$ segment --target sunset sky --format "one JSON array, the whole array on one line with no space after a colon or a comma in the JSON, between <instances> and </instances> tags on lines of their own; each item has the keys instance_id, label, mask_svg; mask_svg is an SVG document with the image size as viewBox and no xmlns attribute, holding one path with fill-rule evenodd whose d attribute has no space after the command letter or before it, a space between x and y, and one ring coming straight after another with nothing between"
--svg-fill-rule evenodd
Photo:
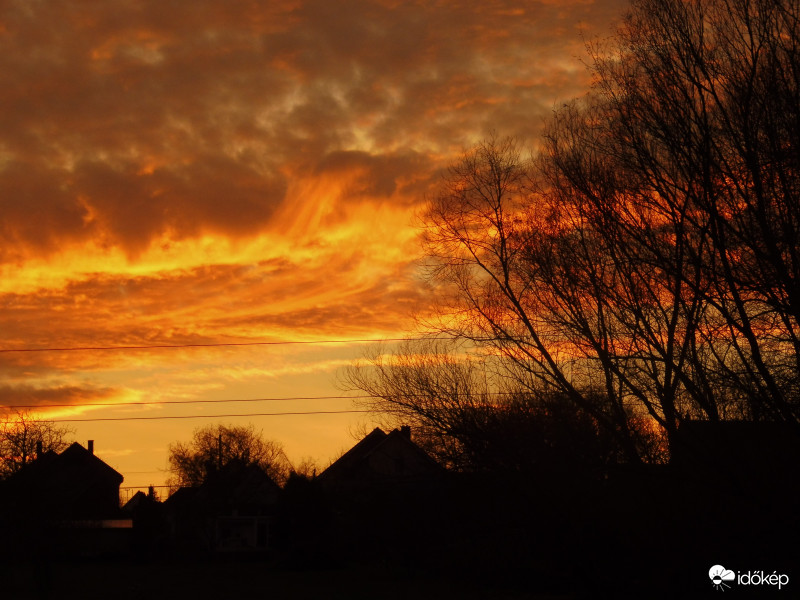
<instances>
[{"instance_id":1,"label":"sunset sky","mask_svg":"<svg viewBox=\"0 0 800 600\"><path fill-rule=\"evenodd\" d=\"M114 2L0 0L0 369L0 403L6 406L74 405L39 409L51 419L110 419L283 412L340 411L354 408L348 399L176 404L181 401L338 396L336 372L364 352L362 339L398 338L413 328L413 314L424 313L430 299L419 271L420 247L413 217L439 182L443 169L464 150L490 133L517 136L532 146L552 108L589 90L584 40L609 35L626 4L621 0L459 1L333 0L118 0ZM125 476L124 487L164 483L168 443L189 439L194 428L216 422L253 423L269 438L282 442L293 462L310 455L322 465L355 442L349 432L369 419L362 414L344 413L253 417L88 421L70 423L77 441L95 440L96 453ZM201 346L274 341L314 343L273 345ZM120 346L178 346L158 349L79 350Z\"/></svg>"}]
</instances>

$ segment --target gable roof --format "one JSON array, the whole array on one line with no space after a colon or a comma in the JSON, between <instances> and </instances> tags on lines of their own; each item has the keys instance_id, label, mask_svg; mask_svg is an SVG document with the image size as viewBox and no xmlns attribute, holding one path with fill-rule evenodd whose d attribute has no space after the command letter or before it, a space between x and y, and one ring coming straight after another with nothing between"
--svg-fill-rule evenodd
<instances>
[{"instance_id":1,"label":"gable roof","mask_svg":"<svg viewBox=\"0 0 800 600\"><path fill-rule=\"evenodd\" d=\"M354 482L376 480L395 480L441 473L442 467L410 439L410 429L396 429L387 434L381 428L376 428L333 463L317 477L322 484L349 481Z\"/></svg>"},{"instance_id":2,"label":"gable roof","mask_svg":"<svg viewBox=\"0 0 800 600\"><path fill-rule=\"evenodd\" d=\"M347 474L355 469L359 462L363 461L376 447L388 437L386 433L381 429L377 427L344 454L325 469L318 477L320 481Z\"/></svg>"},{"instance_id":3,"label":"gable roof","mask_svg":"<svg viewBox=\"0 0 800 600\"><path fill-rule=\"evenodd\" d=\"M185 510L189 507L203 507L214 510L247 509L252 510L275 504L280 488L258 464L245 464L239 461L231 461L219 470L210 474L204 482L196 487L181 487L165 501L165 505L172 510Z\"/></svg>"},{"instance_id":4,"label":"gable roof","mask_svg":"<svg viewBox=\"0 0 800 600\"><path fill-rule=\"evenodd\" d=\"M101 478L109 482L113 482L118 485L122 483L124 478L121 474L94 454L75 441L59 455L56 463L59 469L66 470L70 470L74 476L81 476L97 478Z\"/></svg>"},{"instance_id":5,"label":"gable roof","mask_svg":"<svg viewBox=\"0 0 800 600\"><path fill-rule=\"evenodd\" d=\"M50 450L18 472L13 478L21 483L34 481L45 482L52 486L59 486L63 484L73 485L77 481L103 481L120 485L124 479L122 475L76 441L67 448L59 454Z\"/></svg>"},{"instance_id":6,"label":"gable roof","mask_svg":"<svg viewBox=\"0 0 800 600\"><path fill-rule=\"evenodd\" d=\"M762 464L782 467L783 464L800 459L800 439L795 425L784 422L761 422L732 420L730 421L684 421L678 429L678 440L681 444L676 444L671 459L672 464L691 464L703 459L717 464L724 463L736 466Z\"/></svg>"},{"instance_id":7,"label":"gable roof","mask_svg":"<svg viewBox=\"0 0 800 600\"><path fill-rule=\"evenodd\" d=\"M280 488L258 464L245 464L238 461L231 461L220 470L210 474L206 481L198 489L198 499L215 504L234 507L239 506L253 506L270 504L275 501Z\"/></svg>"},{"instance_id":8,"label":"gable roof","mask_svg":"<svg viewBox=\"0 0 800 600\"><path fill-rule=\"evenodd\" d=\"M55 513L69 514L110 512L117 508L119 487L124 479L122 475L80 444L75 442L59 454L48 451L7 480L7 499L25 509Z\"/></svg>"}]
</instances>

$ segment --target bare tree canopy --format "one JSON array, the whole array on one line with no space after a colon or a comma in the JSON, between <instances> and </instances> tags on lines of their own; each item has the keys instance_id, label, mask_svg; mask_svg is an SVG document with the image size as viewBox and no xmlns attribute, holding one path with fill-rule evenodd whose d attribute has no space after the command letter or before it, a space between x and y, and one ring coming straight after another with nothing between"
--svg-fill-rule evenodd
<instances>
[{"instance_id":1,"label":"bare tree canopy","mask_svg":"<svg viewBox=\"0 0 800 600\"><path fill-rule=\"evenodd\" d=\"M608 43L589 48L595 83L589 95L557 109L546 131L541 153L528 160L515 140L492 137L468 152L448 173L425 216L424 238L440 309L430 328L485 349L502 366L516 393L568 402L612 435L626 461L653 460L653 445L642 438L642 422L656 424L674 444L680 423L687 419L777 420L797 424L800 413L800 33L800 3L794 0L635 0L623 25ZM399 399L417 383L409 369L387 371L380 360L373 360L373 375L356 377L355 386L382 399L383 410L411 412L423 421L444 423L483 402L484 388L472 365L416 361L431 387L412 408ZM453 386L460 376L475 393L455 396L450 388L438 389L443 368Z\"/></svg>"},{"instance_id":2,"label":"bare tree canopy","mask_svg":"<svg viewBox=\"0 0 800 600\"><path fill-rule=\"evenodd\" d=\"M12 414L7 414L0 423L0 478L5 478L17 472L27 464L35 460L39 449L43 452L60 452L68 446L67 437L73 431L69 428L59 426L51 421L36 419L27 411L17 411Z\"/></svg>"},{"instance_id":3,"label":"bare tree canopy","mask_svg":"<svg viewBox=\"0 0 800 600\"><path fill-rule=\"evenodd\" d=\"M262 434L251 425L243 426L215 424L195 429L192 440L188 442L177 442L169 446L169 464L171 475L171 484L177 486L197 486L203 483L211 473L233 462L239 462L245 465L259 465L275 482L282 484L290 474L291 466L280 443L263 438Z\"/></svg>"},{"instance_id":4,"label":"bare tree canopy","mask_svg":"<svg viewBox=\"0 0 800 600\"><path fill-rule=\"evenodd\" d=\"M637 1L611 48L594 50L596 86L588 98L560 109L548 129L546 151L540 162L540 191L558 224L567 223L572 240L561 262L580 263L581 287L597 302L596 319L573 318L572 328L593 333L595 354L616 386L673 433L683 418L798 421L800 259L797 254L800 240L800 90L799 3L779 0L650 1ZM600 317L613 336L596 336ZM565 264L556 274L568 272Z\"/></svg>"},{"instance_id":5,"label":"bare tree canopy","mask_svg":"<svg viewBox=\"0 0 800 600\"><path fill-rule=\"evenodd\" d=\"M468 345L433 339L407 342L391 353L378 349L346 370L342 378L343 388L364 391L372 397L359 403L384 416L386 428L410 425L416 442L444 465L459 470L523 471L527 472L592 470L619 460L620 448L606 431L597 427L597 422L591 415L568 401L560 394L534 382L522 385L523 374L510 375L507 369L510 365L495 357L470 350ZM641 440L657 451L658 439L642 430ZM602 403L602 395L590 400Z\"/></svg>"}]
</instances>

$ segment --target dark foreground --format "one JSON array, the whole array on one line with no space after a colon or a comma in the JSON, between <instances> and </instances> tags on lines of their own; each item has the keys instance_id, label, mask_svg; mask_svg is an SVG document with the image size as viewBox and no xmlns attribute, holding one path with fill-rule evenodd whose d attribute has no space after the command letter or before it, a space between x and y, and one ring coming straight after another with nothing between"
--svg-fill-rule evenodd
<instances>
[{"instance_id":1,"label":"dark foreground","mask_svg":"<svg viewBox=\"0 0 800 600\"><path fill-rule=\"evenodd\" d=\"M5 562L0 569L1 582L0 597L14 600L175 599L243 599L247 598L419 600L435 599L492 600L600 598L718 598L720 593L709 581L705 564L686 567L686 576L675 581L671 572L641 574L631 570L636 567L627 561L621 561L608 577L618 581L588 588L564 580L562 589L542 565L533 565L530 571L489 573L450 569L437 570L378 565L354 565L335 568L291 569L259 560L210 559L195 561L138 561L118 558L97 560L15 561ZM781 591L763 586L745 589L740 586L727 589L726 598L796 597L789 586ZM573 566L577 577L586 566L576 562Z\"/></svg>"},{"instance_id":2,"label":"dark foreground","mask_svg":"<svg viewBox=\"0 0 800 600\"><path fill-rule=\"evenodd\" d=\"M150 520L134 521L124 544L102 552L92 538L37 536L34 523L6 517L0 566L0 599L182 599L297 598L390 599L701 598L751 598L800 596L800 516L797 487L771 475L760 482L752 472L744 483L723 485L713 476L690 477L670 469L639 469L600 479L568 477L458 477L425 485L369 487L338 494L324 494L310 483L285 489L270 522L269 543L263 552L221 552L202 548L202 529L189 529L186 537L167 536L160 511ZM708 571L719 565L738 579L717 590ZM765 580L752 585L752 574L789 578L781 589Z\"/></svg>"},{"instance_id":3,"label":"dark foreground","mask_svg":"<svg viewBox=\"0 0 800 600\"><path fill-rule=\"evenodd\" d=\"M443 598L478 599L568 598L573 596L537 591L535 582L510 581L488 581L463 574L446 574L380 566L311 570L288 570L253 561L235 562L218 560L191 564L178 562L144 563L117 560L91 563L62 561L48 564L17 563L4 565L2 597L21 600L50 598L62 600L126 599L218 599L265 598L330 599L439 599Z\"/></svg>"}]
</instances>

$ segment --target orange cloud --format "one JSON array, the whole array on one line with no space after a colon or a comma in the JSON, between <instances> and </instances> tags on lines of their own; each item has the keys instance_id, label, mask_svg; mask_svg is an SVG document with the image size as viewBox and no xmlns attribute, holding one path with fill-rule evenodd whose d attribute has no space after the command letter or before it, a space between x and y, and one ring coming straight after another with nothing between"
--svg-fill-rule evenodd
<instances>
[{"instance_id":1,"label":"orange cloud","mask_svg":"<svg viewBox=\"0 0 800 600\"><path fill-rule=\"evenodd\" d=\"M36 408L40 405L70 404L105 400L114 396L115 390L108 388L99 389L89 387L85 388L64 385L47 388L39 388L28 385L13 386L3 384L0 388L0 406L13 407L20 409L27 407Z\"/></svg>"},{"instance_id":2,"label":"orange cloud","mask_svg":"<svg viewBox=\"0 0 800 600\"><path fill-rule=\"evenodd\" d=\"M325 170L342 152L366 152L385 183L423 167L427 154L461 148L488 130L531 132L557 98L574 95L585 83L573 59L579 22L608 23L619 7L617 2L566 4L495 2L470 8L447 2L427 6L363 1L343 7L318 0L276 3L266 6L236 1L213 6L140 0L120 6L102 5L73 11L74 5L18 4L8 8L0 41L0 76L5 92L0 100L0 123L5 134L0 159L0 226L7 240L0 259L11 262L91 241L122 249L135 259L162 236L178 239L216 233L231 237L252 236L272 225L290 199L284 167L294 163Z\"/></svg>"},{"instance_id":3,"label":"orange cloud","mask_svg":"<svg viewBox=\"0 0 800 600\"><path fill-rule=\"evenodd\" d=\"M589 79L580 63L583 35L604 34L625 5L622 0L518 1L410 3L393 0L310 0L201 2L134 0L124 3L16 2L4 7L0 36L0 251L0 349L194 344L221 341L395 337L409 329L412 314L426 310L429 293L417 272L416 212L435 188L446 165L464 149L493 130L533 141L555 102L583 93ZM51 398L74 404L93 399L189 397L213 393L255 393L267 384L288 389L316 386L355 351L349 348L312 355L286 350L285 362L263 366L225 349L114 352L0 353L0 406L24 397L39 405Z\"/></svg>"}]
</instances>

